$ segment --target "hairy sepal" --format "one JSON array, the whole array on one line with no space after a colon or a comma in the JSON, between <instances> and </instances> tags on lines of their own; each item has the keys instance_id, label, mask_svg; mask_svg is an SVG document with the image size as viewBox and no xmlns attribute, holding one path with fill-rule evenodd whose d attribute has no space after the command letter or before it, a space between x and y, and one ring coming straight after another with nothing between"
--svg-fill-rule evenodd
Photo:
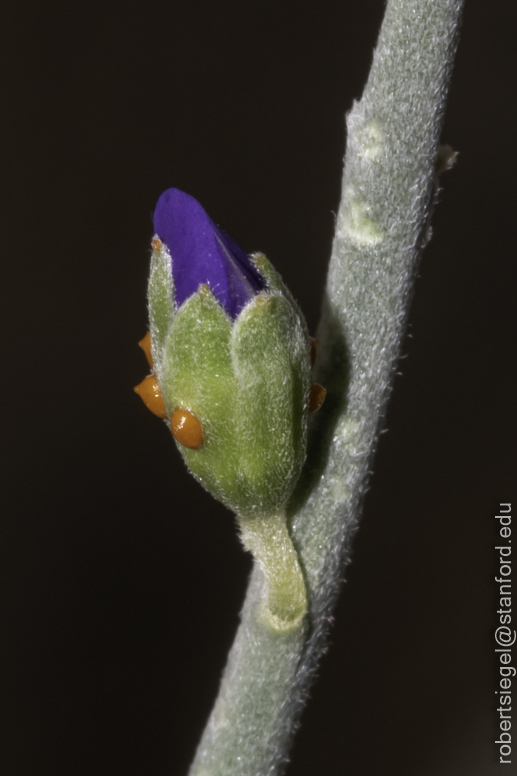
<instances>
[{"instance_id":1,"label":"hairy sepal","mask_svg":"<svg viewBox=\"0 0 517 776\"><path fill-rule=\"evenodd\" d=\"M151 350L154 372L161 380L163 369L164 346L171 323L174 317L175 295L174 283L172 273L172 263L170 254L165 244L155 238L153 246L148 287L149 324L151 337Z\"/></svg>"},{"instance_id":2,"label":"hairy sepal","mask_svg":"<svg viewBox=\"0 0 517 776\"><path fill-rule=\"evenodd\" d=\"M237 383L236 422L240 451L238 479L240 514L249 517L272 514L284 506L296 483L305 459L310 368L308 342L298 311L280 292L260 294L242 311L232 330L231 351L234 372Z\"/></svg>"}]
</instances>

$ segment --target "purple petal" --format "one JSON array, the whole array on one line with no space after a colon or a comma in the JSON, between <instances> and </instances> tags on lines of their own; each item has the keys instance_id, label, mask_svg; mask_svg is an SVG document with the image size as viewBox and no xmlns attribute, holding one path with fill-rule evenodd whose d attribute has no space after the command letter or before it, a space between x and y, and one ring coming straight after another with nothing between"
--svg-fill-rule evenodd
<instances>
[{"instance_id":1,"label":"purple petal","mask_svg":"<svg viewBox=\"0 0 517 776\"><path fill-rule=\"evenodd\" d=\"M196 292L201 284L207 284L230 316L235 319L246 304L265 287L263 280L252 265L247 255L236 243L214 224L200 204L191 196L177 189L172 188L165 191L158 200L154 215L154 228L157 235L167 246L172 258L172 269L178 306Z\"/></svg>"}]
</instances>

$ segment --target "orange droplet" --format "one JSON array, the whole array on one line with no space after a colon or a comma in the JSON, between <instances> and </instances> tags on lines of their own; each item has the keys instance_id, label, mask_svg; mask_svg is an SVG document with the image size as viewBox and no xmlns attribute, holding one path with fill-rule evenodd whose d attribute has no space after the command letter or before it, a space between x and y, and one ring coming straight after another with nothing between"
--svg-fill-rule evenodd
<instances>
[{"instance_id":1,"label":"orange droplet","mask_svg":"<svg viewBox=\"0 0 517 776\"><path fill-rule=\"evenodd\" d=\"M148 331L142 340L139 341L138 344L144 352L148 363L151 368L153 367L153 361L151 353L151 340L150 331Z\"/></svg>"},{"instance_id":2,"label":"orange droplet","mask_svg":"<svg viewBox=\"0 0 517 776\"><path fill-rule=\"evenodd\" d=\"M161 391L155 376L152 374L146 377L141 383L134 388L134 390L140 397L149 410L159 417L164 419L167 418L167 414Z\"/></svg>"},{"instance_id":3,"label":"orange droplet","mask_svg":"<svg viewBox=\"0 0 517 776\"><path fill-rule=\"evenodd\" d=\"M178 408L172 413L171 420L171 430L173 435L178 442L188 448L193 449L197 449L201 447L204 441L204 436L201 424L197 417L189 411L185 409Z\"/></svg>"},{"instance_id":4,"label":"orange droplet","mask_svg":"<svg viewBox=\"0 0 517 776\"><path fill-rule=\"evenodd\" d=\"M162 248L162 244L161 240L157 237L154 237L151 244L152 246L153 251L158 251Z\"/></svg>"},{"instance_id":5,"label":"orange droplet","mask_svg":"<svg viewBox=\"0 0 517 776\"><path fill-rule=\"evenodd\" d=\"M322 405L325 399L327 391L323 386L317 383L312 383L310 390L309 403L309 414L316 412Z\"/></svg>"},{"instance_id":6,"label":"orange droplet","mask_svg":"<svg viewBox=\"0 0 517 776\"><path fill-rule=\"evenodd\" d=\"M310 351L311 363L311 367L314 367L317 355L317 349L319 341L319 340L315 338L310 336L309 338L310 342Z\"/></svg>"}]
</instances>

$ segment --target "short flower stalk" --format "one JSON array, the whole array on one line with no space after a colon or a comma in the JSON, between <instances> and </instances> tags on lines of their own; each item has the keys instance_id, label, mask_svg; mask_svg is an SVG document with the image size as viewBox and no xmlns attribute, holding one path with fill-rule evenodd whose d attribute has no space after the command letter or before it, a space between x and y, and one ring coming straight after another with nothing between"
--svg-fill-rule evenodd
<instances>
[{"instance_id":1,"label":"short flower stalk","mask_svg":"<svg viewBox=\"0 0 517 776\"><path fill-rule=\"evenodd\" d=\"M297 554L287 527L285 512L257 519L238 518L243 546L253 554L263 573L266 585L266 596L262 604L261 617L265 623L278 632L288 632L301 626L307 611L307 596L305 583Z\"/></svg>"}]
</instances>

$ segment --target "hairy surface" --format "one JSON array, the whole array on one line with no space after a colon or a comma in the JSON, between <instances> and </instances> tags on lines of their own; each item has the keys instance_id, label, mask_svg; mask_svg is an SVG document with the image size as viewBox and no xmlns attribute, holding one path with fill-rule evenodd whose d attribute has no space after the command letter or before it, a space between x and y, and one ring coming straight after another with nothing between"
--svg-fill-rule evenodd
<instances>
[{"instance_id":1,"label":"hairy surface","mask_svg":"<svg viewBox=\"0 0 517 776\"><path fill-rule=\"evenodd\" d=\"M257 615L265 584L259 568L255 567L242 614L242 621L225 670L220 693L200 744L191 772L192 776L262 776L281 773L287 760L288 748L320 656L325 647L328 625L357 523L380 426L391 386L409 307L413 279L428 228L436 177L435 166L449 78L456 44L462 0L389 0L368 83L361 99L348 116L348 141L342 193L319 333L320 346L316 378L329 390L326 402L311 424L308 460L290 507L292 539L299 553L308 588L310 617L298 631L282 635L269 630Z\"/></svg>"}]
</instances>

